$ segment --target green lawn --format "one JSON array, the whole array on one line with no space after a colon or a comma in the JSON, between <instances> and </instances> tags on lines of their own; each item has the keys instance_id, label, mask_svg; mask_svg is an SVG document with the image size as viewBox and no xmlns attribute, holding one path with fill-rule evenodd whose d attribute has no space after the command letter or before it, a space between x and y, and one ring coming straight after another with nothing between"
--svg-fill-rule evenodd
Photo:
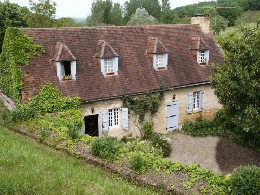
<instances>
[{"instance_id":1,"label":"green lawn","mask_svg":"<svg viewBox=\"0 0 260 195\"><path fill-rule=\"evenodd\" d=\"M13 132L0 126L0 194L81 194L121 194L155 194L153 191L132 185L117 177L112 178L107 176L99 169L86 163L82 160L76 159L67 155L62 152L57 151L50 148L22 135Z\"/></svg>"}]
</instances>

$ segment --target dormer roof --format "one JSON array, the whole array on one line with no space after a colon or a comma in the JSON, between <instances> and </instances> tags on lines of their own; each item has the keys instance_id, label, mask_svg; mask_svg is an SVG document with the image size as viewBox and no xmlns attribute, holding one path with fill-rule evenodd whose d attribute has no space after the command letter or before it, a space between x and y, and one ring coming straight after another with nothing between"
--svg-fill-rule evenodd
<instances>
[{"instance_id":1,"label":"dormer roof","mask_svg":"<svg viewBox=\"0 0 260 195\"><path fill-rule=\"evenodd\" d=\"M201 50L205 50L209 49L208 45L207 45L202 37L197 35L191 35L190 38L190 49Z\"/></svg>"},{"instance_id":2,"label":"dormer roof","mask_svg":"<svg viewBox=\"0 0 260 195\"><path fill-rule=\"evenodd\" d=\"M148 46L147 53L153 54L157 54L168 53L168 50L167 49L161 41L156 37L149 37L148 40Z\"/></svg>"},{"instance_id":3,"label":"dormer roof","mask_svg":"<svg viewBox=\"0 0 260 195\"><path fill-rule=\"evenodd\" d=\"M109 43L104 40L100 40L97 42L97 46L96 49L97 53L96 53L95 57L100 58L106 58L117 57L119 56L111 46Z\"/></svg>"},{"instance_id":4,"label":"dormer roof","mask_svg":"<svg viewBox=\"0 0 260 195\"><path fill-rule=\"evenodd\" d=\"M60 42L56 42L55 48L54 55L53 59L56 61L73 61L77 59L75 57L70 50L65 44Z\"/></svg>"}]
</instances>

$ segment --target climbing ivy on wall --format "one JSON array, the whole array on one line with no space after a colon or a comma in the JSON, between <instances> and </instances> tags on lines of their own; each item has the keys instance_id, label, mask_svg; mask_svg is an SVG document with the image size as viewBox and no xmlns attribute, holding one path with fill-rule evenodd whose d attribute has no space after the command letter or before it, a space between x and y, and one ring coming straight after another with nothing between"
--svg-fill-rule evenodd
<instances>
[{"instance_id":1,"label":"climbing ivy on wall","mask_svg":"<svg viewBox=\"0 0 260 195\"><path fill-rule=\"evenodd\" d=\"M150 113L153 116L158 110L161 103L163 99L165 90L163 88L159 91L161 92L153 92L153 91L145 93L146 94L140 95L126 95L121 98L123 102L123 106L128 108L128 109L133 111L136 116L138 116L139 120L139 123L143 124L145 116L146 113Z\"/></svg>"},{"instance_id":2,"label":"climbing ivy on wall","mask_svg":"<svg viewBox=\"0 0 260 195\"><path fill-rule=\"evenodd\" d=\"M50 113L62 111L68 109L79 109L80 107L80 98L78 97L63 97L60 91L57 89L52 85L47 83L48 84L45 84L41 90L38 95L31 99L26 106L34 109L35 111L43 113Z\"/></svg>"},{"instance_id":3,"label":"climbing ivy on wall","mask_svg":"<svg viewBox=\"0 0 260 195\"><path fill-rule=\"evenodd\" d=\"M32 38L22 32L17 28L11 27L6 30L5 37L2 48L2 52L0 55L0 86L4 93L9 96L17 103L21 103L21 92L23 83L22 82L22 74L21 70L20 65L28 65L31 58L35 56L40 52L45 52L41 46L34 44Z\"/></svg>"}]
</instances>

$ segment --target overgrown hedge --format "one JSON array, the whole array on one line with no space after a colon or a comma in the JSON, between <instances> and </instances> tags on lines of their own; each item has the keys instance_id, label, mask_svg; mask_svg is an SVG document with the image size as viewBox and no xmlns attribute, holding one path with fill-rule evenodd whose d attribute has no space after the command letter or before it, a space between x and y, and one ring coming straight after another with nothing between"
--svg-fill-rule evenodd
<instances>
[{"instance_id":1,"label":"overgrown hedge","mask_svg":"<svg viewBox=\"0 0 260 195\"><path fill-rule=\"evenodd\" d=\"M31 58L35 56L39 53L44 51L42 47L38 45L34 44L32 38L23 33L17 28L13 27L9 27L6 31L4 40L2 48L2 52L0 55L0 86L4 93L13 99L17 103L21 103L21 91L23 83L22 82L22 73L19 65L28 65Z\"/></svg>"},{"instance_id":2,"label":"overgrown hedge","mask_svg":"<svg viewBox=\"0 0 260 195\"><path fill-rule=\"evenodd\" d=\"M195 122L193 121L185 121L182 127L182 131L191 135L196 136L205 136L210 135L227 136L239 143L246 146L250 147L256 150L260 151L260 137L259 133L253 132L247 132L246 129L232 121L225 109L223 109L218 111L214 120L208 120L204 119L201 117L197 118Z\"/></svg>"}]
</instances>

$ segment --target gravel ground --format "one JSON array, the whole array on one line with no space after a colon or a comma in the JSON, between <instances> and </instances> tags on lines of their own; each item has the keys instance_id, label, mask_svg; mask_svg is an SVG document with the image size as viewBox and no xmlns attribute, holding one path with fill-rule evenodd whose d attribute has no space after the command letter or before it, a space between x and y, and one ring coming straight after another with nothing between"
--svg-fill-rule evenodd
<instances>
[{"instance_id":1,"label":"gravel ground","mask_svg":"<svg viewBox=\"0 0 260 195\"><path fill-rule=\"evenodd\" d=\"M179 133L173 133L172 138L172 145L173 149L169 159L175 162L182 162L187 164L191 164L198 163L201 167L206 168L218 173L227 174L233 171L237 167L241 165L245 165L252 164L260 166L260 153L252 150L248 148L243 147L229 140L222 137L215 136L199 137L194 137L187 135Z\"/></svg>"}]
</instances>

